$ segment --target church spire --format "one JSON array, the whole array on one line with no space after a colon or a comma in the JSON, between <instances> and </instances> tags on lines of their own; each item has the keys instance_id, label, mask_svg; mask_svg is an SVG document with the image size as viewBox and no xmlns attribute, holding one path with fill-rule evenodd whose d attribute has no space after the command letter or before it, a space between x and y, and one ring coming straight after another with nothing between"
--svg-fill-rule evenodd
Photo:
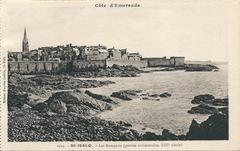
<instances>
[{"instance_id":1,"label":"church spire","mask_svg":"<svg viewBox=\"0 0 240 151\"><path fill-rule=\"evenodd\" d=\"M22 51L25 52L29 52L29 45L27 35L26 28L24 28L24 35L22 43Z\"/></svg>"}]
</instances>

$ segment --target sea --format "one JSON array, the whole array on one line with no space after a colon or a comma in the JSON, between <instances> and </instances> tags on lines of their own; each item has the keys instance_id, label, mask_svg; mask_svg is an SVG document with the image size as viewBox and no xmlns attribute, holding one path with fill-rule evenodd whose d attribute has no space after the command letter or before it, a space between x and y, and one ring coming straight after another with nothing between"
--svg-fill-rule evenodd
<instances>
[{"instance_id":1,"label":"sea","mask_svg":"<svg viewBox=\"0 0 240 151\"><path fill-rule=\"evenodd\" d=\"M112 92L123 90L143 90L152 93L160 94L166 92L170 93L173 96L166 98L162 98L158 101L154 100L144 100L136 99L129 101L121 101L119 105L112 110L102 112L98 116L106 120L119 121L125 121L131 123L135 129L142 133L148 131L160 134L164 128L179 135L187 133L193 119L199 122L201 122L207 119L209 115L193 114L186 113L190 108L197 105L191 104L191 100L196 96L202 94L209 94L213 95L217 98L223 98L228 97L228 69L227 64L222 64L217 66L220 68L218 72L196 72L174 71L163 71L159 72L143 73L138 77L122 77L100 78L93 78L97 80L108 80L116 82L110 85L97 88L90 88L89 90L95 93L110 96Z\"/></svg>"}]
</instances>

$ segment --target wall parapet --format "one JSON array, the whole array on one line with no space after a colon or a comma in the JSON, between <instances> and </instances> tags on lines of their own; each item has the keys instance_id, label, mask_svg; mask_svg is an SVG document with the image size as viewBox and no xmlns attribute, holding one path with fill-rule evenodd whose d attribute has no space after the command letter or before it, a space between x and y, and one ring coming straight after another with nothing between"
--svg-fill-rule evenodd
<instances>
[{"instance_id":1,"label":"wall parapet","mask_svg":"<svg viewBox=\"0 0 240 151\"><path fill-rule=\"evenodd\" d=\"M57 61L9 61L8 64L8 71L13 73L28 74L45 73L54 73L58 71L59 69L59 62Z\"/></svg>"},{"instance_id":2,"label":"wall parapet","mask_svg":"<svg viewBox=\"0 0 240 151\"><path fill-rule=\"evenodd\" d=\"M92 61L84 60L76 60L78 61L73 61L71 67L72 65L72 71L76 72L77 71L92 70L96 69L97 68L106 68L106 60L90 60Z\"/></svg>"},{"instance_id":3,"label":"wall parapet","mask_svg":"<svg viewBox=\"0 0 240 151\"><path fill-rule=\"evenodd\" d=\"M110 67L114 64L118 65L123 66L131 65L136 67L139 68L144 68L148 66L148 64L146 60L138 60L140 61L132 60L115 60L107 59L106 62L106 66L109 67Z\"/></svg>"}]
</instances>

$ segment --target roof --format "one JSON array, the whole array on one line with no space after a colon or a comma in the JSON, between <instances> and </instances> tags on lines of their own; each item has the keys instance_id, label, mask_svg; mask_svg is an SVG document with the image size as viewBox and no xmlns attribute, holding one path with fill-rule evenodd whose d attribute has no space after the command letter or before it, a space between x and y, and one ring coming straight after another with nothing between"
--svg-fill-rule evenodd
<instances>
[{"instance_id":1,"label":"roof","mask_svg":"<svg viewBox=\"0 0 240 151\"><path fill-rule=\"evenodd\" d=\"M186 58L184 57L180 57L182 56L178 57L172 56L174 57L169 57L172 58Z\"/></svg>"}]
</instances>

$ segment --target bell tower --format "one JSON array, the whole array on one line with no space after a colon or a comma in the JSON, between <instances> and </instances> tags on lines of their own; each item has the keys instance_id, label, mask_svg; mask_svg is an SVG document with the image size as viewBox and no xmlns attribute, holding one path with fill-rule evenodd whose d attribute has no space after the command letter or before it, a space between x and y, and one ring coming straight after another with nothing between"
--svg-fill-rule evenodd
<instances>
[{"instance_id":1,"label":"bell tower","mask_svg":"<svg viewBox=\"0 0 240 151\"><path fill-rule=\"evenodd\" d=\"M24 28L24 35L22 43L22 51L25 53L29 52L29 45L26 31L26 28Z\"/></svg>"}]
</instances>

